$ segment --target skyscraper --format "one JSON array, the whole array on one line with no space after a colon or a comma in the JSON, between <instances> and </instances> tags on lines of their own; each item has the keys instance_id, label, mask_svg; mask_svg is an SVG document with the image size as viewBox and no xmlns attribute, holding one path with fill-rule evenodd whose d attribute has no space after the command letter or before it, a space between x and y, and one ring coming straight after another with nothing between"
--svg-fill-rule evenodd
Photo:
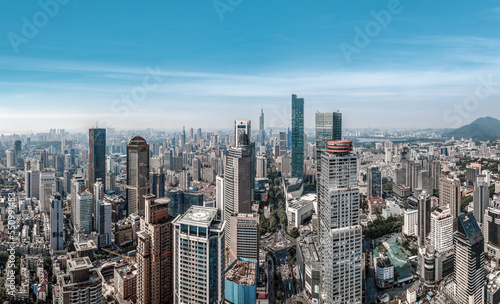
<instances>
[{"instance_id":1,"label":"skyscraper","mask_svg":"<svg viewBox=\"0 0 500 304\"><path fill-rule=\"evenodd\" d=\"M238 258L241 258L258 261L259 259L259 244L260 240L259 225L259 218L257 213L240 213L238 214L233 214L230 219L231 225L231 241L230 248L231 260L228 262L231 263Z\"/></svg>"},{"instance_id":2,"label":"skyscraper","mask_svg":"<svg viewBox=\"0 0 500 304\"><path fill-rule=\"evenodd\" d=\"M39 200L40 212L50 212L50 200L52 196L56 191L55 172L52 170L44 170L40 172L40 176L39 187L40 187L39 194L40 195Z\"/></svg>"},{"instance_id":3,"label":"skyscraper","mask_svg":"<svg viewBox=\"0 0 500 304\"><path fill-rule=\"evenodd\" d=\"M418 198L418 225L417 223L418 231L418 246L425 246L426 239L430 232L431 224L431 200L429 194L425 191L423 191Z\"/></svg>"},{"instance_id":4,"label":"skyscraper","mask_svg":"<svg viewBox=\"0 0 500 304\"><path fill-rule=\"evenodd\" d=\"M98 245L99 248L107 246L111 244L111 232L112 225L111 220L112 214L112 207L110 203L103 199L104 189L103 184L101 180L97 180L94 186L94 198L96 206L94 224L95 231L99 234Z\"/></svg>"},{"instance_id":5,"label":"skyscraper","mask_svg":"<svg viewBox=\"0 0 500 304\"><path fill-rule=\"evenodd\" d=\"M431 243L434 246L435 250L441 253L446 252L453 248L453 218L451 214L450 209L446 207L440 207L435 210L431 215L431 231L430 235Z\"/></svg>"},{"instance_id":6,"label":"skyscraper","mask_svg":"<svg viewBox=\"0 0 500 304\"><path fill-rule=\"evenodd\" d=\"M489 256L493 257L496 261L500 260L500 201L494 199L490 204L485 213L484 224L483 222L484 227L483 229L484 233L485 247L485 252L487 252Z\"/></svg>"},{"instance_id":7,"label":"skyscraper","mask_svg":"<svg viewBox=\"0 0 500 304\"><path fill-rule=\"evenodd\" d=\"M455 301L459 304L481 304L485 303L484 294L485 280L484 257L484 239L480 228L472 212L461 215L456 219L457 223L457 230L454 235L455 263L455 275L454 279L455 285Z\"/></svg>"},{"instance_id":8,"label":"skyscraper","mask_svg":"<svg viewBox=\"0 0 500 304\"><path fill-rule=\"evenodd\" d=\"M362 229L359 222L359 192L357 176L357 156L352 154L352 141L330 141L327 146L326 153L322 154L321 167L321 177L318 192L321 193L318 207L319 226L320 230L321 264L322 268L320 290L323 303L335 304L346 303L362 303L362 274L361 270L362 238Z\"/></svg>"},{"instance_id":9,"label":"skyscraper","mask_svg":"<svg viewBox=\"0 0 500 304\"><path fill-rule=\"evenodd\" d=\"M92 232L93 225L92 210L92 195L89 191L85 191L81 193L76 193L76 200L75 207L76 205L75 216L76 220L75 223L75 227L77 232L87 233L87 234Z\"/></svg>"},{"instance_id":10,"label":"skyscraper","mask_svg":"<svg viewBox=\"0 0 500 304\"><path fill-rule=\"evenodd\" d=\"M292 96L292 111L291 115L292 133L291 143L292 155L292 177L303 179L304 157L304 98L298 98L294 93Z\"/></svg>"},{"instance_id":11,"label":"skyscraper","mask_svg":"<svg viewBox=\"0 0 500 304\"><path fill-rule=\"evenodd\" d=\"M266 137L264 123L264 116L263 107L261 110L261 114L259 118L259 140L260 144L264 146L265 145L265 141Z\"/></svg>"},{"instance_id":12,"label":"skyscraper","mask_svg":"<svg viewBox=\"0 0 500 304\"><path fill-rule=\"evenodd\" d=\"M63 208L63 202L60 194L55 192L51 199L50 217L51 223L51 236L50 240L52 252L63 251L64 249L64 229L63 225L64 221Z\"/></svg>"},{"instance_id":13,"label":"skyscraper","mask_svg":"<svg viewBox=\"0 0 500 304\"><path fill-rule=\"evenodd\" d=\"M368 168L367 173L367 196L370 197L382 197L382 176L380 171L378 167L376 166L372 166Z\"/></svg>"},{"instance_id":14,"label":"skyscraper","mask_svg":"<svg viewBox=\"0 0 500 304\"><path fill-rule=\"evenodd\" d=\"M248 137L249 142L251 138L251 121L247 120L236 120L234 124L235 130L235 147L237 147L241 144L240 139L241 141L241 134L246 133Z\"/></svg>"},{"instance_id":15,"label":"skyscraper","mask_svg":"<svg viewBox=\"0 0 500 304\"><path fill-rule=\"evenodd\" d=\"M137 253L138 268L137 281L137 303L152 304L169 303L173 297L173 249L172 218L169 217L168 206L170 200L166 198L155 199L155 195L147 195L145 198L145 216L141 220L141 231L137 233L138 240Z\"/></svg>"},{"instance_id":16,"label":"skyscraper","mask_svg":"<svg viewBox=\"0 0 500 304\"><path fill-rule=\"evenodd\" d=\"M448 166L445 165L439 179L439 188L440 206L449 206L453 218L457 218L460 214L461 200L460 184L460 180L452 176L449 171Z\"/></svg>"},{"instance_id":17,"label":"skyscraper","mask_svg":"<svg viewBox=\"0 0 500 304\"><path fill-rule=\"evenodd\" d=\"M149 146L143 137L137 136L132 138L127 146L127 180L126 193L128 208L128 214L137 214L141 216L144 216L145 201L144 196L148 193L150 185L149 184Z\"/></svg>"},{"instance_id":18,"label":"skyscraper","mask_svg":"<svg viewBox=\"0 0 500 304\"><path fill-rule=\"evenodd\" d=\"M173 223L174 229L174 303L178 304L185 303L202 304L207 303L216 304L220 304L224 303L224 282L225 262L224 225L228 222L217 220L217 208L197 207L193 206L184 214L176 218Z\"/></svg>"},{"instance_id":19,"label":"skyscraper","mask_svg":"<svg viewBox=\"0 0 500 304\"><path fill-rule=\"evenodd\" d=\"M489 190L485 175L478 175L476 180L474 184L473 203L473 208L474 216L477 222L481 224L483 223L485 210L489 205Z\"/></svg>"},{"instance_id":20,"label":"skyscraper","mask_svg":"<svg viewBox=\"0 0 500 304\"><path fill-rule=\"evenodd\" d=\"M100 179L105 182L106 166L106 129L98 128L90 128L89 131L89 151L88 174L88 180L89 178L88 189L93 192L95 180ZM92 203L92 211L95 212L95 200Z\"/></svg>"},{"instance_id":21,"label":"skyscraper","mask_svg":"<svg viewBox=\"0 0 500 304\"><path fill-rule=\"evenodd\" d=\"M230 243L230 222L229 220L232 214L243 213L251 213L252 177L251 171L252 167L252 153L247 134L243 132L241 134L238 147L231 147L228 152L228 154L225 158L224 181L224 219L226 219L226 240L229 245Z\"/></svg>"}]
</instances>

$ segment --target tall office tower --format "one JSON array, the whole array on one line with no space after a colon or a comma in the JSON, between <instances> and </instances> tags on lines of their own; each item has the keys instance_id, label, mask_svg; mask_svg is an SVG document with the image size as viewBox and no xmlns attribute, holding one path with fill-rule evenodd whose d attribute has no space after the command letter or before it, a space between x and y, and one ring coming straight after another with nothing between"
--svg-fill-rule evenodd
<instances>
[{"instance_id":1,"label":"tall office tower","mask_svg":"<svg viewBox=\"0 0 500 304\"><path fill-rule=\"evenodd\" d=\"M235 147L237 147L242 144L241 143L241 134L245 133L248 137L249 142L251 138L251 121L249 120L236 120L234 124L235 130Z\"/></svg>"},{"instance_id":2,"label":"tall office tower","mask_svg":"<svg viewBox=\"0 0 500 304\"><path fill-rule=\"evenodd\" d=\"M202 135L202 129L200 128L198 128L197 131L196 135L197 133L197 138L198 140L203 138Z\"/></svg>"},{"instance_id":3,"label":"tall office tower","mask_svg":"<svg viewBox=\"0 0 500 304\"><path fill-rule=\"evenodd\" d=\"M291 115L292 133L291 145L292 153L292 177L303 179L304 157L304 98L298 98L294 93L292 96L292 111Z\"/></svg>"},{"instance_id":4,"label":"tall office tower","mask_svg":"<svg viewBox=\"0 0 500 304\"><path fill-rule=\"evenodd\" d=\"M154 195L145 195L145 213L144 218L141 218L141 231L137 233L138 240L137 253L138 268L137 281L137 303L153 304L170 303L173 298L173 267L172 263L173 255L173 246L172 219L169 215L168 208L170 201L168 198L155 199Z\"/></svg>"},{"instance_id":5,"label":"tall office tower","mask_svg":"<svg viewBox=\"0 0 500 304\"><path fill-rule=\"evenodd\" d=\"M357 176L357 156L352 154L352 141L330 141L327 145L326 153L322 153L321 166L321 177L318 190L321 194L318 207L319 217L321 264L322 269L320 285L320 291L323 303L335 304L339 303L362 303L362 266L361 262L362 246L362 229L359 222L359 192Z\"/></svg>"},{"instance_id":6,"label":"tall office tower","mask_svg":"<svg viewBox=\"0 0 500 304\"><path fill-rule=\"evenodd\" d=\"M150 185L149 184L149 146L145 140L141 136L137 136L132 138L127 146L127 177L126 194L128 206L128 214L137 214L141 216L144 216L145 201L144 196L148 193Z\"/></svg>"},{"instance_id":7,"label":"tall office tower","mask_svg":"<svg viewBox=\"0 0 500 304\"><path fill-rule=\"evenodd\" d=\"M111 244L111 226L112 208L111 204L104 199L104 186L101 180L99 178L94 185L94 190L93 195L96 206L95 212L94 223L94 228L98 235L98 246L99 248L107 246Z\"/></svg>"},{"instance_id":8,"label":"tall office tower","mask_svg":"<svg viewBox=\"0 0 500 304\"><path fill-rule=\"evenodd\" d=\"M51 197L56 191L55 172L51 170L44 170L40 172L40 179L39 186L40 188L39 193L40 197L39 200L40 212L50 212L50 201Z\"/></svg>"},{"instance_id":9,"label":"tall office tower","mask_svg":"<svg viewBox=\"0 0 500 304\"><path fill-rule=\"evenodd\" d=\"M433 245L436 251L441 253L446 252L453 249L453 222L454 218L452 216L449 208L445 208L439 207L431 214L431 231L430 233L431 245Z\"/></svg>"},{"instance_id":10,"label":"tall office tower","mask_svg":"<svg viewBox=\"0 0 500 304\"><path fill-rule=\"evenodd\" d=\"M457 231L454 235L455 263L455 275L454 279L455 285L455 300L457 304L481 304L485 303L484 294L485 281L484 258L484 239L480 228L472 212L461 215L457 218Z\"/></svg>"},{"instance_id":11,"label":"tall office tower","mask_svg":"<svg viewBox=\"0 0 500 304\"><path fill-rule=\"evenodd\" d=\"M372 166L368 168L367 173L367 196L370 197L382 197L383 192L382 191L382 175L379 168L376 166Z\"/></svg>"},{"instance_id":12,"label":"tall office tower","mask_svg":"<svg viewBox=\"0 0 500 304\"><path fill-rule=\"evenodd\" d=\"M59 193L55 193L51 198L50 218L51 222L51 236L50 240L51 246L52 253L64 250L64 230L63 223L64 225L63 204L62 198Z\"/></svg>"},{"instance_id":13,"label":"tall office tower","mask_svg":"<svg viewBox=\"0 0 500 304\"><path fill-rule=\"evenodd\" d=\"M44 169L48 168L48 154L47 150L43 149L40 152L41 167L39 167L39 169L40 171Z\"/></svg>"},{"instance_id":14,"label":"tall office tower","mask_svg":"<svg viewBox=\"0 0 500 304\"><path fill-rule=\"evenodd\" d=\"M13 150L8 150L6 151L7 163L7 168L10 169L14 169L16 168L15 153Z\"/></svg>"},{"instance_id":15,"label":"tall office tower","mask_svg":"<svg viewBox=\"0 0 500 304\"><path fill-rule=\"evenodd\" d=\"M171 190L167 192L167 196L170 200L169 207L168 205L169 211L169 215L174 218L185 213L191 206L204 206L204 201L203 192L188 190L183 191L179 190Z\"/></svg>"},{"instance_id":16,"label":"tall office tower","mask_svg":"<svg viewBox=\"0 0 500 304\"><path fill-rule=\"evenodd\" d=\"M180 136L180 140L178 141L180 141L179 146L180 148L184 148L184 146L186 142L185 126L183 126L183 128L182 132Z\"/></svg>"},{"instance_id":17,"label":"tall office tower","mask_svg":"<svg viewBox=\"0 0 500 304\"><path fill-rule=\"evenodd\" d=\"M265 144L266 137L264 123L264 115L263 108L261 108L261 114L259 118L259 138L258 140L263 147Z\"/></svg>"},{"instance_id":18,"label":"tall office tower","mask_svg":"<svg viewBox=\"0 0 500 304\"><path fill-rule=\"evenodd\" d=\"M228 154L225 158L224 181L224 218L226 221L226 231L225 235L227 243L230 244L230 223L229 219L232 214L243 213L251 213L252 179L251 180L252 156L252 152L249 143L249 139L246 133L241 133L238 147L231 147L228 152Z\"/></svg>"},{"instance_id":19,"label":"tall office tower","mask_svg":"<svg viewBox=\"0 0 500 304\"><path fill-rule=\"evenodd\" d=\"M256 177L259 178L266 178L267 176L267 160L265 156L257 156L256 159L257 163L256 168Z\"/></svg>"},{"instance_id":20,"label":"tall office tower","mask_svg":"<svg viewBox=\"0 0 500 304\"><path fill-rule=\"evenodd\" d=\"M259 259L259 244L260 240L259 225L259 219L258 214L252 213L246 214L240 213L231 215L230 219L231 225L231 235L230 254L231 258L229 264L238 258L241 258L258 261Z\"/></svg>"},{"instance_id":21,"label":"tall office tower","mask_svg":"<svg viewBox=\"0 0 500 304\"><path fill-rule=\"evenodd\" d=\"M22 158L21 155L21 140L16 140L14 143L14 148L15 164L17 168L21 168L23 164Z\"/></svg>"},{"instance_id":22,"label":"tall office tower","mask_svg":"<svg viewBox=\"0 0 500 304\"><path fill-rule=\"evenodd\" d=\"M73 171L67 170L66 169L63 173L63 190L65 197L66 195L67 197L71 190L71 181L73 177Z\"/></svg>"},{"instance_id":23,"label":"tall office tower","mask_svg":"<svg viewBox=\"0 0 500 304\"><path fill-rule=\"evenodd\" d=\"M222 175L217 175L216 178L216 207L219 211L221 220L224 220L224 176Z\"/></svg>"},{"instance_id":24,"label":"tall office tower","mask_svg":"<svg viewBox=\"0 0 500 304\"><path fill-rule=\"evenodd\" d=\"M87 174L88 178L88 189L92 192L94 188L94 184L99 178L101 181L105 181L106 165L106 129L92 128L89 131L89 155L88 170ZM95 210L95 201L93 201L92 210Z\"/></svg>"},{"instance_id":25,"label":"tall office tower","mask_svg":"<svg viewBox=\"0 0 500 304\"><path fill-rule=\"evenodd\" d=\"M466 169L466 180L467 186L473 187L476 181L477 177L477 176L481 174L480 168L476 166L468 166Z\"/></svg>"},{"instance_id":26,"label":"tall office tower","mask_svg":"<svg viewBox=\"0 0 500 304\"><path fill-rule=\"evenodd\" d=\"M385 157L384 159L386 163L388 163L392 162L393 156L393 152L392 148L386 147L385 148Z\"/></svg>"},{"instance_id":27,"label":"tall office tower","mask_svg":"<svg viewBox=\"0 0 500 304\"><path fill-rule=\"evenodd\" d=\"M30 183L29 181L30 191L29 189L30 194L29 198L35 198L40 199L40 171L38 171L30 170L29 173Z\"/></svg>"},{"instance_id":28,"label":"tall office tower","mask_svg":"<svg viewBox=\"0 0 500 304\"><path fill-rule=\"evenodd\" d=\"M75 304L79 303L94 304L101 304L103 300L102 291L102 279L93 266L89 257L85 256L85 257L72 258L67 261L67 273L57 276L57 283L59 287L59 304Z\"/></svg>"},{"instance_id":29,"label":"tall office tower","mask_svg":"<svg viewBox=\"0 0 500 304\"><path fill-rule=\"evenodd\" d=\"M76 226L76 207L77 209L76 202L77 194L85 191L85 180L82 176L76 175L71 180L70 196L71 206L71 217L74 225L75 224Z\"/></svg>"},{"instance_id":30,"label":"tall office tower","mask_svg":"<svg viewBox=\"0 0 500 304\"><path fill-rule=\"evenodd\" d=\"M57 172L61 173L64 172L65 166L65 162L64 155L58 154L56 155L54 155L55 164L54 167L56 171Z\"/></svg>"},{"instance_id":31,"label":"tall office tower","mask_svg":"<svg viewBox=\"0 0 500 304\"><path fill-rule=\"evenodd\" d=\"M192 127L190 129L190 140L194 140L194 131Z\"/></svg>"},{"instance_id":32,"label":"tall office tower","mask_svg":"<svg viewBox=\"0 0 500 304\"><path fill-rule=\"evenodd\" d=\"M158 198L165 197L165 175L163 171L163 167L159 167L154 173L153 170L150 174L150 178L151 190L150 192Z\"/></svg>"},{"instance_id":33,"label":"tall office tower","mask_svg":"<svg viewBox=\"0 0 500 304\"><path fill-rule=\"evenodd\" d=\"M105 187L106 189L114 192L116 189L116 179L115 174L111 172L107 172L106 174Z\"/></svg>"},{"instance_id":34,"label":"tall office tower","mask_svg":"<svg viewBox=\"0 0 500 304\"><path fill-rule=\"evenodd\" d=\"M278 156L283 156L287 154L287 136L286 132L279 132L279 155L275 155Z\"/></svg>"},{"instance_id":35,"label":"tall office tower","mask_svg":"<svg viewBox=\"0 0 500 304\"><path fill-rule=\"evenodd\" d=\"M75 212L75 218L76 220L74 224L77 232L90 233L92 232L92 226L93 222L92 217L92 195L89 191L85 191L80 193L76 193Z\"/></svg>"},{"instance_id":36,"label":"tall office tower","mask_svg":"<svg viewBox=\"0 0 500 304\"><path fill-rule=\"evenodd\" d=\"M486 209L489 205L489 189L488 185L486 181L486 175L478 175L474 185L473 202L474 209L473 207L474 216L476 220L479 224L482 224L484 220L484 214Z\"/></svg>"},{"instance_id":37,"label":"tall office tower","mask_svg":"<svg viewBox=\"0 0 500 304\"><path fill-rule=\"evenodd\" d=\"M460 214L461 201L460 180L451 175L447 165L445 165L443 169L439 178L439 188L440 206L449 206L453 218L457 218Z\"/></svg>"},{"instance_id":38,"label":"tall office tower","mask_svg":"<svg viewBox=\"0 0 500 304\"><path fill-rule=\"evenodd\" d=\"M490 204L486 210L484 218L483 228L485 243L485 252L487 252L489 256L492 256L496 261L500 261L500 201L494 199Z\"/></svg>"},{"instance_id":39,"label":"tall office tower","mask_svg":"<svg viewBox=\"0 0 500 304\"><path fill-rule=\"evenodd\" d=\"M429 194L425 191L423 191L418 198L418 242L419 246L425 246L426 239L430 232L431 220L431 200Z\"/></svg>"},{"instance_id":40,"label":"tall office tower","mask_svg":"<svg viewBox=\"0 0 500 304\"><path fill-rule=\"evenodd\" d=\"M177 217L173 222L174 230L174 303L177 304L185 303L202 304L208 303L215 304L220 304L224 303L224 291L225 255L224 233L226 221L221 221L217 219L217 209L206 207L196 207L192 206L186 213Z\"/></svg>"},{"instance_id":41,"label":"tall office tower","mask_svg":"<svg viewBox=\"0 0 500 304\"><path fill-rule=\"evenodd\" d=\"M200 159L196 158L195 157L192 161L192 175L193 181L200 181L201 177L201 163Z\"/></svg>"}]
</instances>

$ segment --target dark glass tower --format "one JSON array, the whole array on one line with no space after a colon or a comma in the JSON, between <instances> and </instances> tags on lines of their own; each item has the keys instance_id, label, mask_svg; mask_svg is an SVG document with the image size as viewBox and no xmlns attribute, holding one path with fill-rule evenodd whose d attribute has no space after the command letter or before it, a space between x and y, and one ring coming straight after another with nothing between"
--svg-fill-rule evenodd
<instances>
[{"instance_id":1,"label":"dark glass tower","mask_svg":"<svg viewBox=\"0 0 500 304\"><path fill-rule=\"evenodd\" d=\"M321 166L322 154L326 153L327 149L327 141L340 141L342 138L342 114L338 112L317 112L315 116L316 138L316 143L317 183L319 186L319 181L321 178Z\"/></svg>"},{"instance_id":2,"label":"dark glass tower","mask_svg":"<svg viewBox=\"0 0 500 304\"><path fill-rule=\"evenodd\" d=\"M127 180L126 193L128 208L128 214L138 214L143 216L145 211L145 200L144 196L148 193L150 187L149 182L149 146L143 137L137 136L131 140L127 146Z\"/></svg>"},{"instance_id":3,"label":"dark glass tower","mask_svg":"<svg viewBox=\"0 0 500 304\"><path fill-rule=\"evenodd\" d=\"M304 154L304 98L298 98L294 93L292 96L292 113L291 117L292 131L292 177L303 179Z\"/></svg>"},{"instance_id":4,"label":"dark glass tower","mask_svg":"<svg viewBox=\"0 0 500 304\"><path fill-rule=\"evenodd\" d=\"M89 185L88 189L93 191L95 183L97 179L105 180L106 170L106 129L96 128L90 128L89 131L89 154L88 173ZM95 213L95 199L93 199L92 209Z\"/></svg>"}]
</instances>

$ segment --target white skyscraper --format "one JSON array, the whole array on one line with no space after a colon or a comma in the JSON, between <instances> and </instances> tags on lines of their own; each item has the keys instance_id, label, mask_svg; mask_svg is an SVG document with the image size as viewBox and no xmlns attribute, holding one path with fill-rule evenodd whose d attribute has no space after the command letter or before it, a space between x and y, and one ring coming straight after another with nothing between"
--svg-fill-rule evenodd
<instances>
[{"instance_id":1,"label":"white skyscraper","mask_svg":"<svg viewBox=\"0 0 500 304\"><path fill-rule=\"evenodd\" d=\"M76 193L76 202L75 219L76 217L75 227L78 232L91 233L92 229L92 195L89 191L85 191L82 193Z\"/></svg>"},{"instance_id":2,"label":"white skyscraper","mask_svg":"<svg viewBox=\"0 0 500 304\"><path fill-rule=\"evenodd\" d=\"M349 303L362 303L362 266L361 262L362 256L362 229L359 223L359 191L357 177L357 156L352 154L352 141L330 141L327 145L326 153L322 153L321 170L321 177L319 185L320 198L319 206L321 261L322 270L320 290L322 303L334 304Z\"/></svg>"},{"instance_id":3,"label":"white skyscraper","mask_svg":"<svg viewBox=\"0 0 500 304\"><path fill-rule=\"evenodd\" d=\"M53 252L62 251L64 250L64 229L63 225L64 223L63 206L63 202L60 193L55 193L51 198L50 218L51 222L51 239L50 237L51 248Z\"/></svg>"},{"instance_id":4,"label":"white skyscraper","mask_svg":"<svg viewBox=\"0 0 500 304\"><path fill-rule=\"evenodd\" d=\"M221 176L217 175L216 180L216 206L217 208L221 214L221 220L224 220L224 176Z\"/></svg>"},{"instance_id":5,"label":"white skyscraper","mask_svg":"<svg viewBox=\"0 0 500 304\"><path fill-rule=\"evenodd\" d=\"M476 220L479 224L483 224L484 214L486 209L489 205L489 192L488 185L486 182L486 175L478 175L474 184L473 203L473 208L474 216Z\"/></svg>"},{"instance_id":6,"label":"white skyscraper","mask_svg":"<svg viewBox=\"0 0 500 304\"><path fill-rule=\"evenodd\" d=\"M266 157L262 156L257 156L256 158L257 162L256 175L257 178L263 178L267 177L267 161Z\"/></svg>"},{"instance_id":7,"label":"white skyscraper","mask_svg":"<svg viewBox=\"0 0 500 304\"><path fill-rule=\"evenodd\" d=\"M217 209L197 206L192 206L187 212L177 217L173 222L174 232L174 303L178 304L185 303L204 303L219 304L224 303L225 298L224 293L225 251L224 236L224 222L217 220Z\"/></svg>"},{"instance_id":8,"label":"white skyscraper","mask_svg":"<svg viewBox=\"0 0 500 304\"><path fill-rule=\"evenodd\" d=\"M44 170L40 172L40 181L39 186L40 188L39 193L40 197L39 200L40 212L50 212L50 201L51 197L56 191L55 172L50 170Z\"/></svg>"},{"instance_id":9,"label":"white skyscraper","mask_svg":"<svg viewBox=\"0 0 500 304\"><path fill-rule=\"evenodd\" d=\"M442 253L452 249L453 247L453 218L449 208L440 207L431 213L431 231L430 233L431 243L438 252Z\"/></svg>"},{"instance_id":10,"label":"white skyscraper","mask_svg":"<svg viewBox=\"0 0 500 304\"><path fill-rule=\"evenodd\" d=\"M408 236L416 236L417 234L418 211L417 209L416 209L412 209L414 210L405 210L404 215L404 220L403 233Z\"/></svg>"}]
</instances>

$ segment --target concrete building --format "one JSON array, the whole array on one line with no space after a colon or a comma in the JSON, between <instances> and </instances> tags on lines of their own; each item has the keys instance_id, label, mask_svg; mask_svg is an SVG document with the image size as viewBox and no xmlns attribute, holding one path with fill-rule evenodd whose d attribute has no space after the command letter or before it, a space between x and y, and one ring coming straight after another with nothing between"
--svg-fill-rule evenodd
<instances>
[{"instance_id":1,"label":"concrete building","mask_svg":"<svg viewBox=\"0 0 500 304\"><path fill-rule=\"evenodd\" d=\"M317 194L308 194L295 199L288 201L287 199L286 204L286 212L288 221L292 223L290 224L297 228L300 226L311 220L312 216L317 208Z\"/></svg>"},{"instance_id":2,"label":"concrete building","mask_svg":"<svg viewBox=\"0 0 500 304\"><path fill-rule=\"evenodd\" d=\"M445 166L439 179L439 187L440 205L445 207L447 206L450 208L452 217L456 218L460 215L461 197L460 184L460 180L451 175L447 166Z\"/></svg>"},{"instance_id":3,"label":"concrete building","mask_svg":"<svg viewBox=\"0 0 500 304\"><path fill-rule=\"evenodd\" d=\"M183 214L192 206L204 206L204 198L203 193L198 191L188 190L173 189L168 191L167 192L167 196L170 200L169 207L168 205L169 211L169 215L174 218L179 215Z\"/></svg>"},{"instance_id":4,"label":"concrete building","mask_svg":"<svg viewBox=\"0 0 500 304\"><path fill-rule=\"evenodd\" d=\"M383 256L375 259L375 277L377 288L381 289L390 288L394 285L394 266L388 257Z\"/></svg>"},{"instance_id":5,"label":"concrete building","mask_svg":"<svg viewBox=\"0 0 500 304\"><path fill-rule=\"evenodd\" d=\"M173 246L172 219L169 215L168 210L169 199L165 198L155 199L155 195L147 195L145 198L145 213L144 218L141 218L141 231L137 233L138 240L137 253L137 299L138 303L151 304L158 304L173 300Z\"/></svg>"},{"instance_id":6,"label":"concrete building","mask_svg":"<svg viewBox=\"0 0 500 304\"><path fill-rule=\"evenodd\" d=\"M85 191L82 193L76 193L76 199L75 208L76 206L75 215L75 227L76 231L88 234L92 232L93 225L92 210L92 195L89 191Z\"/></svg>"},{"instance_id":7,"label":"concrete building","mask_svg":"<svg viewBox=\"0 0 500 304\"><path fill-rule=\"evenodd\" d=\"M265 156L257 156L256 158L257 162L256 169L256 178L266 178L267 176L267 160Z\"/></svg>"},{"instance_id":8,"label":"concrete building","mask_svg":"<svg viewBox=\"0 0 500 304\"><path fill-rule=\"evenodd\" d=\"M431 243L434 247L436 251L441 252L446 252L453 249L453 218L450 212L450 208L444 208L440 207L431 213L431 228L430 235Z\"/></svg>"},{"instance_id":9,"label":"concrete building","mask_svg":"<svg viewBox=\"0 0 500 304\"><path fill-rule=\"evenodd\" d=\"M40 188L39 192L40 196L39 200L40 212L50 212L50 200L52 196L56 191L55 171L49 170L44 170L40 172L40 183L39 181Z\"/></svg>"},{"instance_id":10,"label":"concrete building","mask_svg":"<svg viewBox=\"0 0 500 304\"><path fill-rule=\"evenodd\" d=\"M71 259L67 261L67 274L57 275L57 279L59 294L59 304L78 304L82 303L93 304L101 304L103 300L102 293L102 279L97 273L88 257L79 258Z\"/></svg>"},{"instance_id":11,"label":"concrete building","mask_svg":"<svg viewBox=\"0 0 500 304\"><path fill-rule=\"evenodd\" d=\"M484 216L486 209L489 205L489 186L486 182L486 175L478 175L475 183L474 184L473 202L474 206L473 210L474 216L479 224L483 224L484 220Z\"/></svg>"},{"instance_id":12,"label":"concrete building","mask_svg":"<svg viewBox=\"0 0 500 304\"><path fill-rule=\"evenodd\" d=\"M226 303L241 304L255 304L256 302L257 288L257 275L258 269L256 261L254 261L243 259L237 259L226 269L225 276L225 299Z\"/></svg>"},{"instance_id":13,"label":"concrete building","mask_svg":"<svg viewBox=\"0 0 500 304\"><path fill-rule=\"evenodd\" d=\"M291 137L292 161L292 170L291 175L296 178L303 179L304 169L304 98L298 98L294 93L292 96L292 105L291 122L292 128L291 132L292 138Z\"/></svg>"},{"instance_id":14,"label":"concrete building","mask_svg":"<svg viewBox=\"0 0 500 304\"><path fill-rule=\"evenodd\" d=\"M419 246L426 246L426 240L430 232L431 224L431 199L427 192L423 191L418 198L418 221L417 225L418 229L418 242Z\"/></svg>"},{"instance_id":15,"label":"concrete building","mask_svg":"<svg viewBox=\"0 0 500 304\"><path fill-rule=\"evenodd\" d=\"M358 159L356 155L351 154L352 148L352 141L333 141L328 143L327 152L322 155L321 179L318 188L320 195L318 206L321 247L322 278L321 285L321 302L333 304L342 303L362 303L362 250L361 246L362 236L362 231L359 221L359 194L357 168Z\"/></svg>"},{"instance_id":16,"label":"concrete building","mask_svg":"<svg viewBox=\"0 0 500 304\"><path fill-rule=\"evenodd\" d=\"M251 121L249 120L236 120L234 124L235 130L235 147L242 145L241 138L242 133L248 134L247 135L250 140L251 136Z\"/></svg>"},{"instance_id":17,"label":"concrete building","mask_svg":"<svg viewBox=\"0 0 500 304\"><path fill-rule=\"evenodd\" d=\"M64 244L64 224L63 203L61 195L59 193L55 193L51 198L50 218L51 222L51 239L50 237L51 250L53 254L60 253L65 251Z\"/></svg>"},{"instance_id":18,"label":"concrete building","mask_svg":"<svg viewBox=\"0 0 500 304\"><path fill-rule=\"evenodd\" d=\"M484 217L483 229L485 246L484 251L490 256L494 258L497 262L500 261L500 201L494 199L490 204L486 210Z\"/></svg>"},{"instance_id":19,"label":"concrete building","mask_svg":"<svg viewBox=\"0 0 500 304\"><path fill-rule=\"evenodd\" d=\"M418 226L418 211L417 209L414 209L410 210L405 210L404 215L404 220L403 233L408 236L417 236Z\"/></svg>"},{"instance_id":20,"label":"concrete building","mask_svg":"<svg viewBox=\"0 0 500 304\"><path fill-rule=\"evenodd\" d=\"M382 176L379 168L375 166L371 166L367 171L367 196L368 198L373 197L382 197L383 192L382 189Z\"/></svg>"},{"instance_id":21,"label":"concrete building","mask_svg":"<svg viewBox=\"0 0 500 304\"><path fill-rule=\"evenodd\" d=\"M137 270L135 266L131 265L124 265L114 269L114 279L113 277L115 294L117 298L119 303L129 300L134 303L136 302L137 280Z\"/></svg>"},{"instance_id":22,"label":"concrete building","mask_svg":"<svg viewBox=\"0 0 500 304\"><path fill-rule=\"evenodd\" d=\"M174 303L178 304L183 303L203 304L208 303L220 304L224 303L225 295L224 289L225 285L224 277L225 263L224 222L217 220L217 209L203 207L193 206L184 214L177 217L173 222L174 230Z\"/></svg>"},{"instance_id":23,"label":"concrete building","mask_svg":"<svg viewBox=\"0 0 500 304\"><path fill-rule=\"evenodd\" d=\"M472 212L461 215L457 218L457 231L454 235L455 263L455 275L454 279L455 287L455 301L459 304L480 304L485 303L485 287L484 280L485 276L484 261L484 240L483 235L475 218Z\"/></svg>"},{"instance_id":24,"label":"concrete building","mask_svg":"<svg viewBox=\"0 0 500 304\"><path fill-rule=\"evenodd\" d=\"M237 259L242 258L248 260L258 261L259 259L260 236L259 227L259 218L258 214L252 213L245 214L241 213L239 214L234 214L230 216L231 227L230 234L231 232L230 254L231 258L229 263L231 263Z\"/></svg>"}]
</instances>

